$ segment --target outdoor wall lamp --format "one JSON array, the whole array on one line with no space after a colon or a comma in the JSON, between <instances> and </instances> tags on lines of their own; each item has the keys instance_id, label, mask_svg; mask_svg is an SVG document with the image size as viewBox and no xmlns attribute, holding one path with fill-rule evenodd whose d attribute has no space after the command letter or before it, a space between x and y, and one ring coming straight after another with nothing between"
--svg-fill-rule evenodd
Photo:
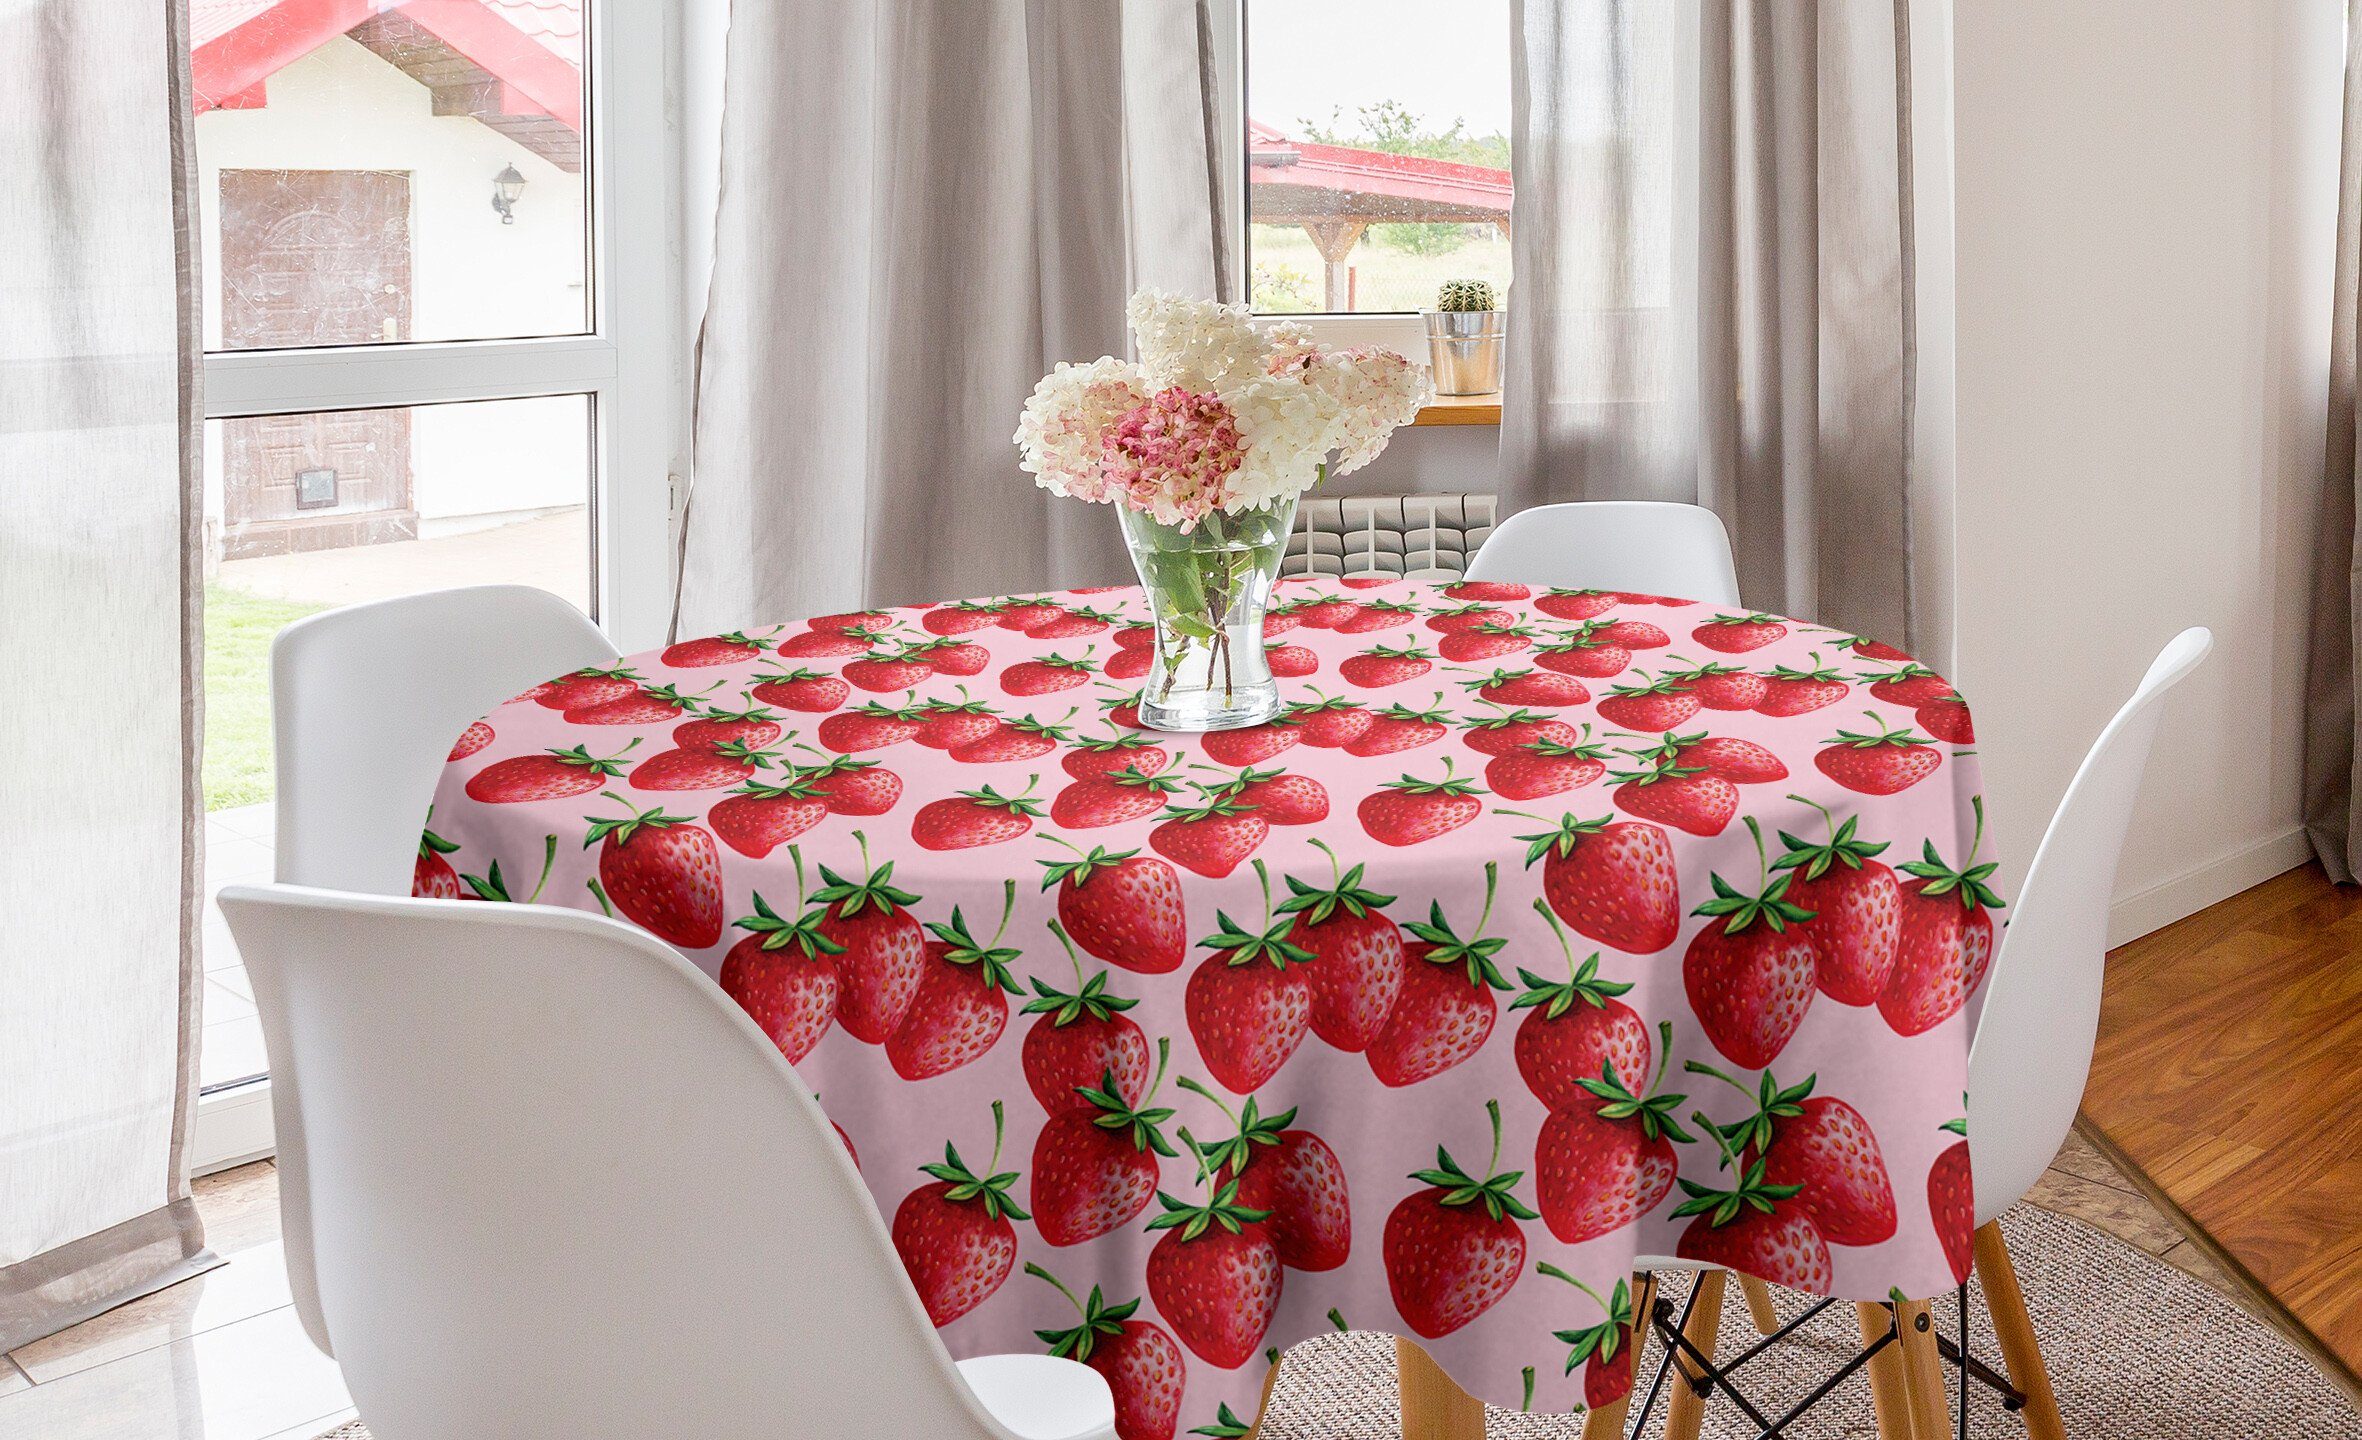
<instances>
[{"instance_id":1,"label":"outdoor wall lamp","mask_svg":"<svg viewBox=\"0 0 2362 1440\"><path fill-rule=\"evenodd\" d=\"M526 185L526 180L512 165L505 165L502 171L494 177L494 191L491 203L504 225L514 223L513 208Z\"/></svg>"}]
</instances>

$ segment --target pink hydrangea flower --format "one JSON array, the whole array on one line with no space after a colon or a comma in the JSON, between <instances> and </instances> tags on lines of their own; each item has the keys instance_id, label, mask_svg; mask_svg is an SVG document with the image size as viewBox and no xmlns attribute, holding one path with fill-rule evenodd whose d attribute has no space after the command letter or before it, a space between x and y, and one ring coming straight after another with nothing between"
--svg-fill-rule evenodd
<instances>
[{"instance_id":1,"label":"pink hydrangea flower","mask_svg":"<svg viewBox=\"0 0 2362 1440\"><path fill-rule=\"evenodd\" d=\"M1218 396L1169 387L1128 410L1108 433L1101 459L1101 476L1109 488L1121 491L1132 508L1145 511L1160 521L1189 530L1206 514L1227 504L1226 481L1242 464L1246 455L1232 411Z\"/></svg>"}]
</instances>

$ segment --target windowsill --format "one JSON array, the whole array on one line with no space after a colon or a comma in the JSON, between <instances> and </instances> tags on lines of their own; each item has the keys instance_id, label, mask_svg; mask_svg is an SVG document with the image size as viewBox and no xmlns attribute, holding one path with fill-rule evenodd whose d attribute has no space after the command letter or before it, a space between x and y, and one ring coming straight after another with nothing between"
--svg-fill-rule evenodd
<instances>
[{"instance_id":1,"label":"windowsill","mask_svg":"<svg viewBox=\"0 0 2362 1440\"><path fill-rule=\"evenodd\" d=\"M1471 396L1438 396L1420 410L1412 423L1419 426L1459 426L1476 425L1499 426L1501 419L1501 396L1497 393Z\"/></svg>"}]
</instances>

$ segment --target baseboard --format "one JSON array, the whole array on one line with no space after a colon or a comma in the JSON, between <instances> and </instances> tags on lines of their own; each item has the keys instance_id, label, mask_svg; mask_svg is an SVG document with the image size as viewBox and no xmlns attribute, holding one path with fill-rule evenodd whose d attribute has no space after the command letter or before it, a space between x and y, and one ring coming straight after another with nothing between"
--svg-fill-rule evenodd
<instances>
[{"instance_id":1,"label":"baseboard","mask_svg":"<svg viewBox=\"0 0 2362 1440\"><path fill-rule=\"evenodd\" d=\"M2112 948L2152 932L2305 863L2311 856L2310 844L2301 828L2292 828L2118 900L2112 905L2108 944Z\"/></svg>"},{"instance_id":2,"label":"baseboard","mask_svg":"<svg viewBox=\"0 0 2362 1440\"><path fill-rule=\"evenodd\" d=\"M266 1078L200 1097L189 1152L189 1174L194 1178L267 1157L275 1152L275 1131L270 1099L270 1081Z\"/></svg>"}]
</instances>

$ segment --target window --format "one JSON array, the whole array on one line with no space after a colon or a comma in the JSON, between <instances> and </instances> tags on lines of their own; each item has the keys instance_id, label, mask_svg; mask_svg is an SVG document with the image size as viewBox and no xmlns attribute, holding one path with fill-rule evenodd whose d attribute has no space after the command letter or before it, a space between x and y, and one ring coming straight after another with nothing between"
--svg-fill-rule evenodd
<instances>
[{"instance_id":1,"label":"window","mask_svg":"<svg viewBox=\"0 0 2362 1440\"><path fill-rule=\"evenodd\" d=\"M190 0L207 365L205 369L208 886L268 876L271 858L267 652L279 627L324 607L476 582L537 584L586 609L627 649L659 639L666 614L670 484L680 425L664 101L664 7L611 0ZM254 1077L262 1067L250 996L232 944L209 900L203 1083L210 1092Z\"/></svg>"},{"instance_id":2,"label":"window","mask_svg":"<svg viewBox=\"0 0 2362 1440\"><path fill-rule=\"evenodd\" d=\"M1441 283L1457 279L1485 279L1504 297L1510 282L1510 58L1508 0L1244 0L1245 258L1253 309L1266 314L1402 313L1432 309Z\"/></svg>"}]
</instances>

